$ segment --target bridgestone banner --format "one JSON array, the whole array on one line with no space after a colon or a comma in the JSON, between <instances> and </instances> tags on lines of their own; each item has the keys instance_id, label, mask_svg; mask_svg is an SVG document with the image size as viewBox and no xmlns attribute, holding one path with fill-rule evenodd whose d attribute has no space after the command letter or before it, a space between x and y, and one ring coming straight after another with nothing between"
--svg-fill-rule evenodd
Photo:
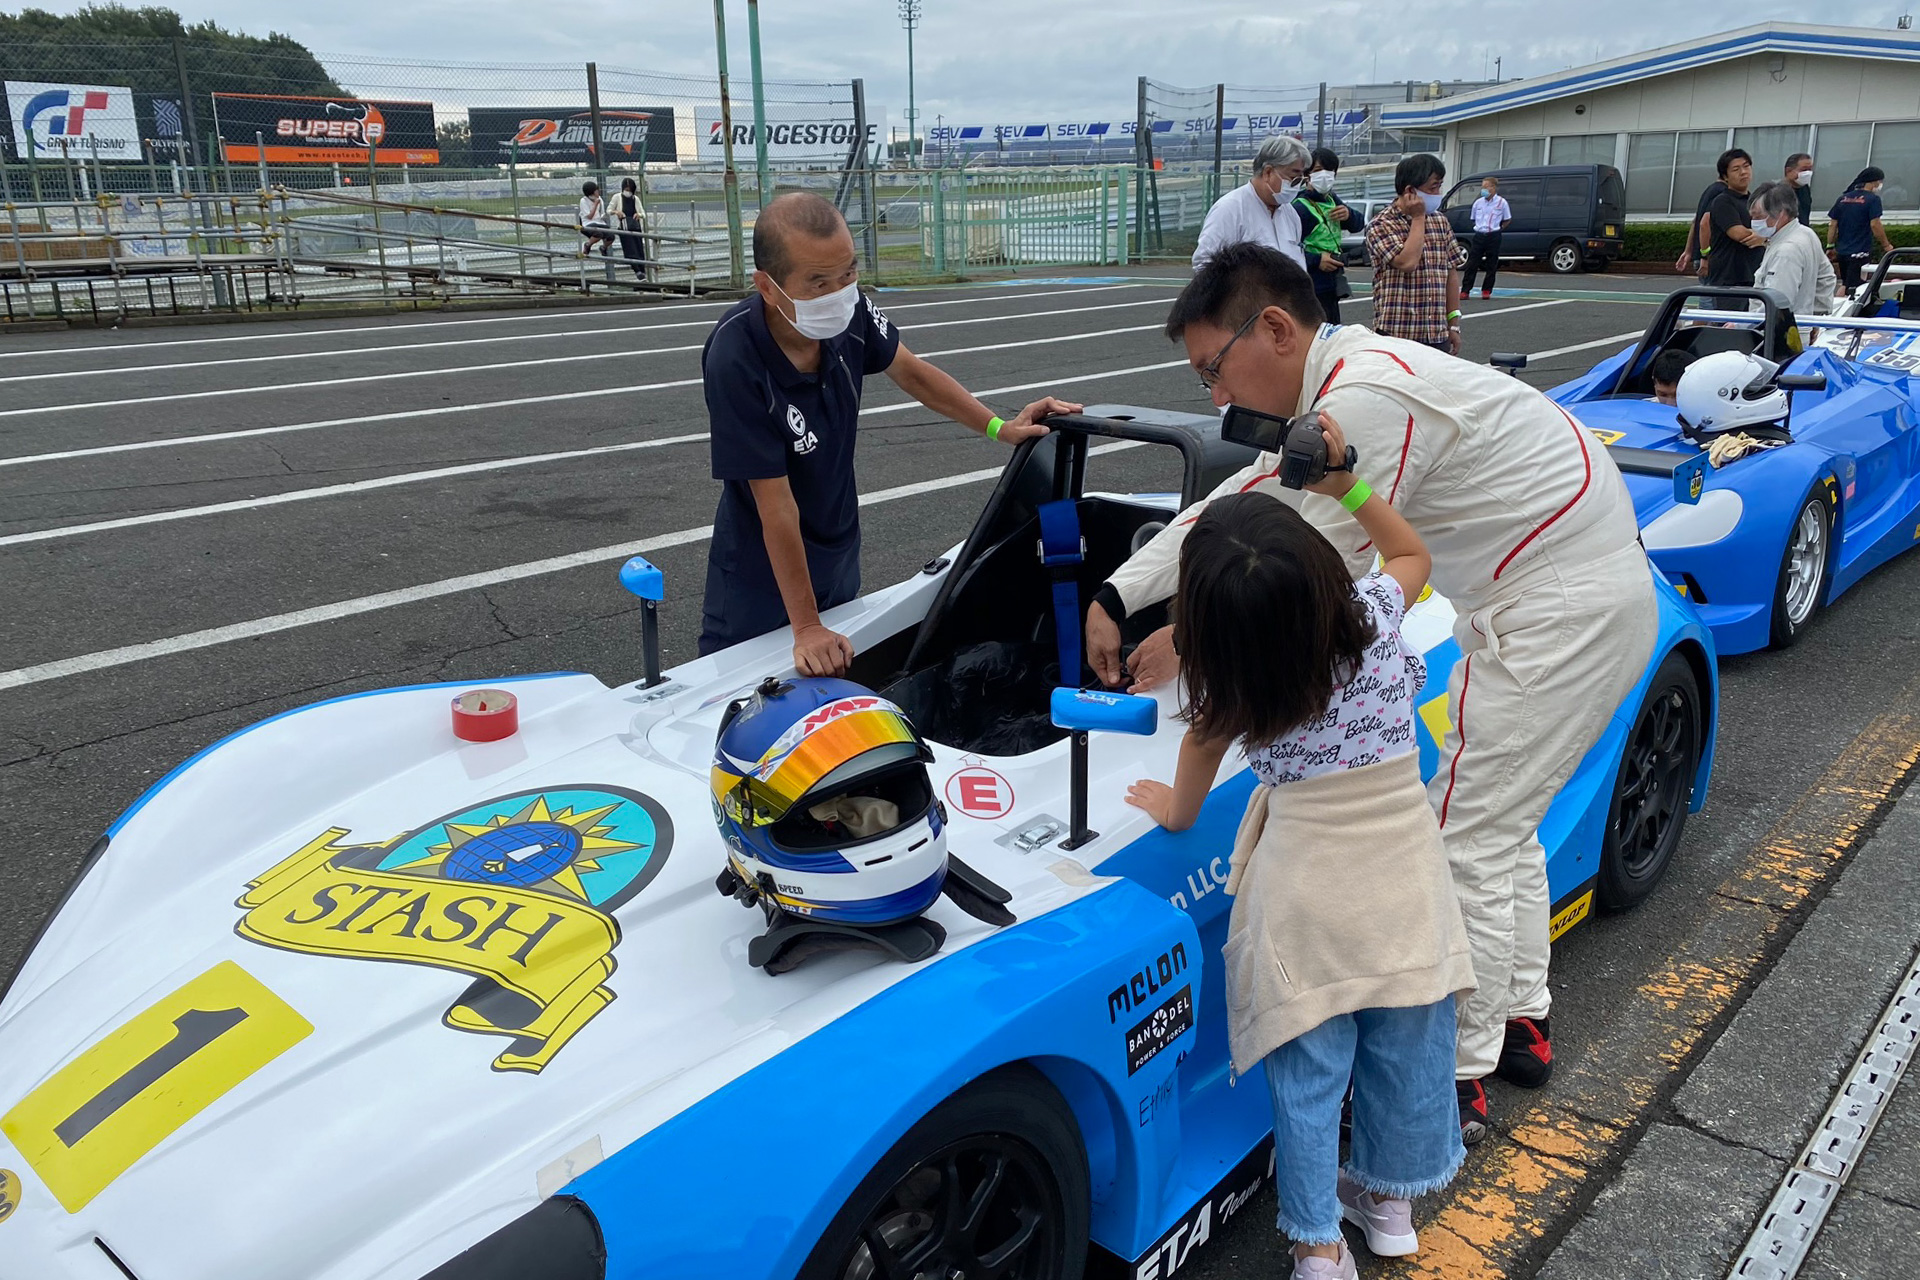
<instances>
[{"instance_id":1,"label":"bridgestone banner","mask_svg":"<svg viewBox=\"0 0 1920 1280\"><path fill-rule=\"evenodd\" d=\"M855 126L848 107L822 105L816 114L785 115L767 121L767 153L774 165L841 163L855 146ZM724 137L717 107L697 107L698 159L708 164L724 161ZM733 115L733 142L736 164L751 165L755 154L755 132L751 108L736 103ZM866 140L869 149L884 141L884 111L870 106Z\"/></svg>"},{"instance_id":2,"label":"bridgestone banner","mask_svg":"<svg viewBox=\"0 0 1920 1280\"><path fill-rule=\"evenodd\" d=\"M358 99L219 94L213 95L215 121L225 160L236 163L252 163L263 159L269 163L366 163L370 143L379 164L435 164L440 160L431 103Z\"/></svg>"},{"instance_id":3,"label":"bridgestone banner","mask_svg":"<svg viewBox=\"0 0 1920 1280\"><path fill-rule=\"evenodd\" d=\"M592 164L653 162L670 163L677 160L674 111L671 107L601 108L601 140L607 155L598 160L593 156L592 114L587 106L563 107L473 107L468 109L472 153L477 163L492 164L539 162Z\"/></svg>"}]
</instances>

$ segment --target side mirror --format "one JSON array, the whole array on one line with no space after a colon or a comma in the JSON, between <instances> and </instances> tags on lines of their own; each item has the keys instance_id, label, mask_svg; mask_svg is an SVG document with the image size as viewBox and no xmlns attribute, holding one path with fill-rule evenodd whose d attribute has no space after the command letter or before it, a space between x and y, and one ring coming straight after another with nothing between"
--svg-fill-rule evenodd
<instances>
[{"instance_id":1,"label":"side mirror","mask_svg":"<svg viewBox=\"0 0 1920 1280\"><path fill-rule=\"evenodd\" d=\"M1527 366L1528 358L1527 354L1515 352L1494 352L1489 357L1490 366L1501 369L1513 376L1517 376L1519 371Z\"/></svg>"},{"instance_id":2,"label":"side mirror","mask_svg":"<svg viewBox=\"0 0 1920 1280\"><path fill-rule=\"evenodd\" d=\"M1050 699L1051 722L1071 732L1070 759L1071 763L1070 834L1058 847L1067 851L1078 849L1099 835L1087 828L1090 733L1097 730L1147 736L1157 731L1159 705L1152 699L1131 695L1056 686Z\"/></svg>"},{"instance_id":3,"label":"side mirror","mask_svg":"<svg viewBox=\"0 0 1920 1280\"><path fill-rule=\"evenodd\" d=\"M1824 372L1810 374L1782 374L1775 377L1776 385L1785 391L1823 391L1827 389L1828 380Z\"/></svg>"},{"instance_id":4,"label":"side mirror","mask_svg":"<svg viewBox=\"0 0 1920 1280\"><path fill-rule=\"evenodd\" d=\"M640 687L652 689L665 681L660 672L660 651L658 627L658 605L664 598L664 576L661 570L642 557L635 556L625 563L619 573L621 585L642 601L643 682Z\"/></svg>"}]
</instances>

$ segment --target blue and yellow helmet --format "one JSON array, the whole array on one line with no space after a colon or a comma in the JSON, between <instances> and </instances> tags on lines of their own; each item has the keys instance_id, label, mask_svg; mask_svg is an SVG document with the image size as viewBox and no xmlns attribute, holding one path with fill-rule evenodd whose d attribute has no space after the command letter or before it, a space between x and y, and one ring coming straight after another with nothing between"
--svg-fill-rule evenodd
<instances>
[{"instance_id":1,"label":"blue and yellow helmet","mask_svg":"<svg viewBox=\"0 0 1920 1280\"><path fill-rule=\"evenodd\" d=\"M733 872L785 911L858 926L888 924L919 915L939 896L946 872L945 820L927 771L934 755L898 707L864 686L838 678L798 678L765 681L753 694L730 705L721 723L710 777L715 816Z\"/></svg>"}]
</instances>

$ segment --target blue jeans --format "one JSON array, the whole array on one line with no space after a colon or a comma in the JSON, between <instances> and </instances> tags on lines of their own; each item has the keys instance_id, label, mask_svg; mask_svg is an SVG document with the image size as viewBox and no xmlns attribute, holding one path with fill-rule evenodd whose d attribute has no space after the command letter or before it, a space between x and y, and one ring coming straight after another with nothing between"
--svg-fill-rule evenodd
<instances>
[{"instance_id":1,"label":"blue jeans","mask_svg":"<svg viewBox=\"0 0 1920 1280\"><path fill-rule=\"evenodd\" d=\"M1334 1017L1276 1049L1264 1059L1274 1110L1278 1229L1299 1244L1331 1244L1341 1239L1341 1213L1336 1194L1341 1103L1350 1078L1354 1095L1351 1151L1344 1172L1365 1189L1383 1197L1409 1198L1439 1189L1451 1181L1464 1158L1454 1086L1455 1001L1451 996L1430 1005L1410 1008L1374 1008Z\"/></svg>"}]
</instances>

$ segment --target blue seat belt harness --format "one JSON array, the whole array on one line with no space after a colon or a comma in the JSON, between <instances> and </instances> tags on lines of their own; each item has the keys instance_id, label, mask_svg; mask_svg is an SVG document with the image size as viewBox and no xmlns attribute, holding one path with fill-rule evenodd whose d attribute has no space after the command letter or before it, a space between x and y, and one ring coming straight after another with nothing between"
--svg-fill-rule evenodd
<instances>
[{"instance_id":1,"label":"blue seat belt harness","mask_svg":"<svg viewBox=\"0 0 1920 1280\"><path fill-rule=\"evenodd\" d=\"M1077 687L1081 683L1082 660L1078 574L1085 557L1085 542L1081 532L1076 502L1070 498L1042 504L1037 511L1041 535L1039 549L1041 562L1051 575L1061 684Z\"/></svg>"}]
</instances>

